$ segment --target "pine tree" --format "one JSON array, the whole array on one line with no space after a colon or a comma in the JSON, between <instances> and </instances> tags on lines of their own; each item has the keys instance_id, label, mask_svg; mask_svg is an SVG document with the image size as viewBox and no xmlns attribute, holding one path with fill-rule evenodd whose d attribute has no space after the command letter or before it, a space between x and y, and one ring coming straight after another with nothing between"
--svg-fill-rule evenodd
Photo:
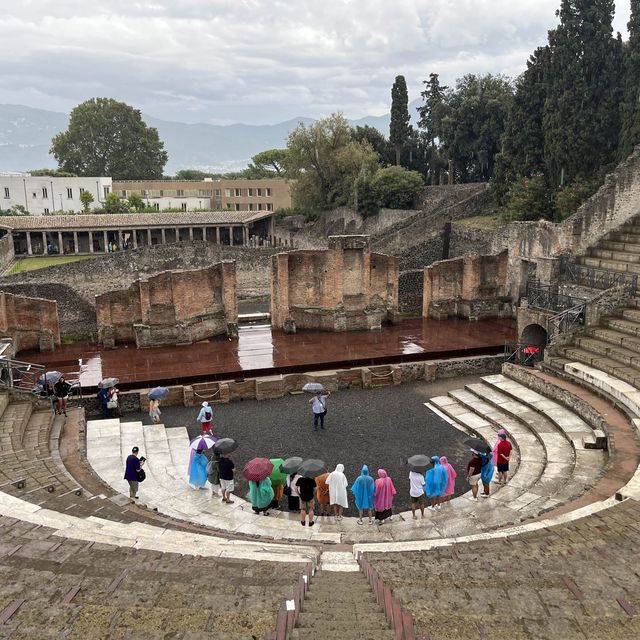
<instances>
[{"instance_id":1,"label":"pine tree","mask_svg":"<svg viewBox=\"0 0 640 640\"><path fill-rule=\"evenodd\" d=\"M411 131L410 120L408 109L408 95L406 83L404 76L400 75L395 78L391 93L392 100L391 109L390 134L390 141L395 150L396 165L400 165L400 155L407 142Z\"/></svg>"},{"instance_id":2,"label":"pine tree","mask_svg":"<svg viewBox=\"0 0 640 640\"><path fill-rule=\"evenodd\" d=\"M621 51L620 41L612 38L613 0L563 0L558 14L561 24L549 34L550 61L547 76L547 99L544 110L545 162L549 176L555 186L579 178L590 178L614 159L619 134L620 122L619 116Z\"/></svg>"},{"instance_id":3,"label":"pine tree","mask_svg":"<svg viewBox=\"0 0 640 640\"><path fill-rule=\"evenodd\" d=\"M622 122L618 153L619 159L624 159L632 152L635 146L640 143L640 0L631 0L631 17L628 24L629 34L629 41L624 52L624 96L621 108L621 116Z\"/></svg>"},{"instance_id":4,"label":"pine tree","mask_svg":"<svg viewBox=\"0 0 640 640\"><path fill-rule=\"evenodd\" d=\"M429 180L432 184L436 184L437 174L441 163L439 159L438 147L436 142L441 136L442 121L446 112L445 93L448 87L440 85L438 74L431 73L428 81L424 81L425 89L420 93L425 103L417 109L420 116L418 125L422 129L429 144L430 154Z\"/></svg>"}]
</instances>

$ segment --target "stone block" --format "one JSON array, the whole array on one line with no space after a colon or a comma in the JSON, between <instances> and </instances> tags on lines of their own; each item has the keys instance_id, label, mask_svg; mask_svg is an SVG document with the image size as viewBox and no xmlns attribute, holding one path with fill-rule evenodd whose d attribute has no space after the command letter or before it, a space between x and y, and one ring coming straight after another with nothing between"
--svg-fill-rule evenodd
<instances>
[{"instance_id":1,"label":"stone block","mask_svg":"<svg viewBox=\"0 0 640 640\"><path fill-rule=\"evenodd\" d=\"M273 376L257 378L255 382L255 394L256 400L264 400L282 397L285 395L285 385L283 376L279 375L277 376Z\"/></svg>"}]
</instances>

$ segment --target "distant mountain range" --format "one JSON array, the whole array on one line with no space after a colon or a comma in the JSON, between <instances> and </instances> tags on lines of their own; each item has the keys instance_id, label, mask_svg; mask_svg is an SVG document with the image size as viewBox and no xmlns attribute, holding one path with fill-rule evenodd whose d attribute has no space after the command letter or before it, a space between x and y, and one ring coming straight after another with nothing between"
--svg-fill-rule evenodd
<instances>
[{"instance_id":1,"label":"distant mountain range","mask_svg":"<svg viewBox=\"0 0 640 640\"><path fill-rule=\"evenodd\" d=\"M170 175L183 168L198 168L215 172L234 171L246 167L251 157L260 151L271 148L282 148L290 131L296 127L298 122L311 123L314 119L301 117L272 125L254 125L236 124L223 126L207 124L190 124L160 120L143 114L143 118L148 125L156 127L169 155L165 172ZM49 152L51 140L57 133L66 129L68 124L68 114L23 106L5 104L0 106L0 171L22 171L41 168L56 168L56 162ZM352 121L351 125L371 125L388 136L390 115L372 116Z\"/></svg>"}]
</instances>

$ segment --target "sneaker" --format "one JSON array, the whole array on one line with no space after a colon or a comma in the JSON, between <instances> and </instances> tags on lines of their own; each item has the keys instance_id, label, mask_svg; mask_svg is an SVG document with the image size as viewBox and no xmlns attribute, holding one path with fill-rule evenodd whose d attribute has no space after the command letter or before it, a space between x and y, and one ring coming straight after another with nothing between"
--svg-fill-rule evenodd
<instances>
[{"instance_id":1,"label":"sneaker","mask_svg":"<svg viewBox=\"0 0 640 640\"><path fill-rule=\"evenodd\" d=\"M469 497L470 500L476 502L478 501L478 498L476 497L470 496L472 497Z\"/></svg>"},{"instance_id":2,"label":"sneaker","mask_svg":"<svg viewBox=\"0 0 640 640\"><path fill-rule=\"evenodd\" d=\"M301 521L300 523L303 527L306 526L306 522L305 521Z\"/></svg>"},{"instance_id":3,"label":"sneaker","mask_svg":"<svg viewBox=\"0 0 640 640\"><path fill-rule=\"evenodd\" d=\"M442 507L442 505L441 504L437 504L436 507L436 509L440 510Z\"/></svg>"},{"instance_id":4,"label":"sneaker","mask_svg":"<svg viewBox=\"0 0 640 640\"><path fill-rule=\"evenodd\" d=\"M359 525L362 525L363 523L363 521L360 517L357 521L358 526Z\"/></svg>"},{"instance_id":5,"label":"sneaker","mask_svg":"<svg viewBox=\"0 0 640 640\"><path fill-rule=\"evenodd\" d=\"M427 508L429 511L433 511L436 509L432 506L428 506Z\"/></svg>"},{"instance_id":6,"label":"sneaker","mask_svg":"<svg viewBox=\"0 0 640 640\"><path fill-rule=\"evenodd\" d=\"M491 496L487 494L482 493L484 494L481 494L482 498L488 498Z\"/></svg>"},{"instance_id":7,"label":"sneaker","mask_svg":"<svg viewBox=\"0 0 640 640\"><path fill-rule=\"evenodd\" d=\"M308 526L310 527L314 526L314 521L311 522L310 521Z\"/></svg>"}]
</instances>

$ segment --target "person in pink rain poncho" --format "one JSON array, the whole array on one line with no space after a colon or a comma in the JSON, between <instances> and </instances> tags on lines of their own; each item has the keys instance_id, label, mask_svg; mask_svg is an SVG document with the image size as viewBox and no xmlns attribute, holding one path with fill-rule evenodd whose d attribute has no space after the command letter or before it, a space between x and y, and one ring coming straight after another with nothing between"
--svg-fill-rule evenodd
<instances>
[{"instance_id":1,"label":"person in pink rain poncho","mask_svg":"<svg viewBox=\"0 0 640 640\"><path fill-rule=\"evenodd\" d=\"M378 477L375 482L374 499L375 518L377 523L381 525L386 519L391 519L392 513L393 500L396 493L396 490L391 479L383 468L377 471Z\"/></svg>"},{"instance_id":2,"label":"person in pink rain poncho","mask_svg":"<svg viewBox=\"0 0 640 640\"><path fill-rule=\"evenodd\" d=\"M446 502L450 500L453 496L455 489L455 480L458 474L450 463L448 463L447 457L443 456L440 458L440 462L447 471L448 476L448 480L447 485L442 496L442 502Z\"/></svg>"}]
</instances>

